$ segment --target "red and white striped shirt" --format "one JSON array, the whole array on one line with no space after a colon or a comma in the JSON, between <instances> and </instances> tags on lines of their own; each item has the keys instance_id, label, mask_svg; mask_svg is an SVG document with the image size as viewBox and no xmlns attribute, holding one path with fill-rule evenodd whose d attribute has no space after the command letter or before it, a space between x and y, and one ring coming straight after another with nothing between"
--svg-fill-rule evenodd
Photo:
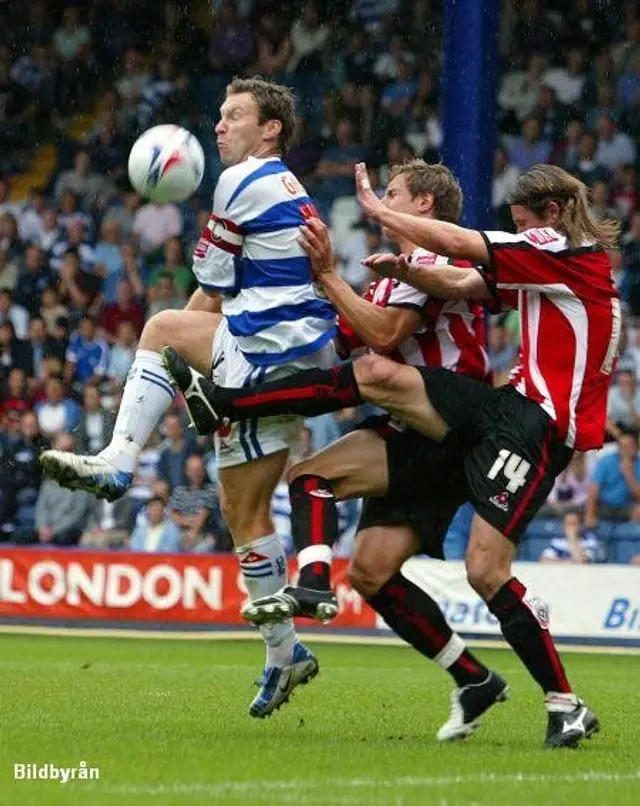
<instances>
[{"instance_id":1,"label":"red and white striped shirt","mask_svg":"<svg viewBox=\"0 0 640 806\"><path fill-rule=\"evenodd\" d=\"M497 232L483 232L492 261L484 276L502 306L519 310L522 342L519 366L515 369L511 381L517 391L539 404L556 423L560 437L568 447L583 451L601 447L604 438L608 392L616 362L621 323L619 296L613 281L611 264L605 252L592 245L570 249L565 236L550 228L529 230L519 235Z\"/></svg>"},{"instance_id":2,"label":"red and white striped shirt","mask_svg":"<svg viewBox=\"0 0 640 806\"><path fill-rule=\"evenodd\" d=\"M485 329L483 304L472 300L445 300L432 297L396 279L380 278L372 284L364 295L365 299L380 307L402 307L417 310L423 317L423 323L418 330L404 340L390 357L400 363L416 366L443 367L452 371L483 380L491 380L490 362L485 349ZM423 249L417 249L410 255L410 264L418 266L449 265L451 260ZM353 352L366 347L342 316L339 322L340 342ZM459 262L455 265L471 266L471 264Z\"/></svg>"}]
</instances>

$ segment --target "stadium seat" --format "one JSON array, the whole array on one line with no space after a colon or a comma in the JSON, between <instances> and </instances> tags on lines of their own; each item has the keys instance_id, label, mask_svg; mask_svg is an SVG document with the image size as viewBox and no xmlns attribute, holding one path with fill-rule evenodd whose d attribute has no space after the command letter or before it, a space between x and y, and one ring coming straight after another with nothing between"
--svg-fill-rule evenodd
<instances>
[{"instance_id":1,"label":"stadium seat","mask_svg":"<svg viewBox=\"0 0 640 806\"><path fill-rule=\"evenodd\" d=\"M613 525L611 540L615 541L640 541L640 523L634 522L628 522Z\"/></svg>"},{"instance_id":2,"label":"stadium seat","mask_svg":"<svg viewBox=\"0 0 640 806\"><path fill-rule=\"evenodd\" d=\"M340 197L335 200L331 208L330 219L330 226L335 247L337 252L340 252L340 248L348 238L350 231L354 224L360 220L361 214L359 203L355 197Z\"/></svg>"},{"instance_id":3,"label":"stadium seat","mask_svg":"<svg viewBox=\"0 0 640 806\"><path fill-rule=\"evenodd\" d=\"M533 562L538 561L543 550L549 545L551 536L542 536L530 537L528 535L522 543L516 559Z\"/></svg>"},{"instance_id":4,"label":"stadium seat","mask_svg":"<svg viewBox=\"0 0 640 806\"><path fill-rule=\"evenodd\" d=\"M633 556L640 554L640 539L633 540L627 539L620 539L611 544L611 552L609 558L610 562L622 564L629 564Z\"/></svg>"},{"instance_id":5,"label":"stadium seat","mask_svg":"<svg viewBox=\"0 0 640 806\"><path fill-rule=\"evenodd\" d=\"M563 533L563 523L561 519L553 519L542 518L533 520L526 530L526 540L543 538L548 542L553 536L561 536Z\"/></svg>"}]
</instances>

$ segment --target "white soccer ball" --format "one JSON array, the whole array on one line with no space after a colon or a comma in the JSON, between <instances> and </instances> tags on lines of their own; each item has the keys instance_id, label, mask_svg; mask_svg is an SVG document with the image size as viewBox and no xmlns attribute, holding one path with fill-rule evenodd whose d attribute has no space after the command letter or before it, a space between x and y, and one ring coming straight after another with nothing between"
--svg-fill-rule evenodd
<instances>
[{"instance_id":1,"label":"white soccer ball","mask_svg":"<svg viewBox=\"0 0 640 806\"><path fill-rule=\"evenodd\" d=\"M128 159L128 171L131 184L142 197L158 203L181 202L193 194L199 186L204 175L205 159L203 149L195 136L185 129L176 125L166 124L153 127L144 132L133 145Z\"/></svg>"}]
</instances>

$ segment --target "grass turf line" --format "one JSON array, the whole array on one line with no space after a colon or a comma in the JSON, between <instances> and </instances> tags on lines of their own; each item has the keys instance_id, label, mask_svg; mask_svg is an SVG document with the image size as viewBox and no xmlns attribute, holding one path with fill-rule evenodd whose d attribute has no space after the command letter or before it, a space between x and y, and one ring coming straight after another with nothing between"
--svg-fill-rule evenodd
<instances>
[{"instance_id":1,"label":"grass turf line","mask_svg":"<svg viewBox=\"0 0 640 806\"><path fill-rule=\"evenodd\" d=\"M571 654L564 660L577 690L600 715L604 731L578 752L541 751L546 720L539 692L512 652L482 649L478 655L508 678L512 689L511 701L495 707L475 736L462 744L438 745L433 736L448 714L449 677L408 648L316 645L322 674L308 686L298 689L292 701L269 720L252 720L246 713L264 657L260 645L246 642L177 642L0 635L0 804L30 806L133 804L163 806L178 804L385 804L451 806L614 806L640 803L640 707L637 696L637 658ZM66 783L12 780L13 763L46 763L74 767L82 760L101 769L100 782Z\"/></svg>"}]
</instances>

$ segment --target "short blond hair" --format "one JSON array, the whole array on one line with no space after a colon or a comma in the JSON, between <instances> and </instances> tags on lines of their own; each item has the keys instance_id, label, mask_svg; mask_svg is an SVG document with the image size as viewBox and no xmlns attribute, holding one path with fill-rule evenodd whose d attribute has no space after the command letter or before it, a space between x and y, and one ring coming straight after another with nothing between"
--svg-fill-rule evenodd
<instances>
[{"instance_id":1,"label":"short blond hair","mask_svg":"<svg viewBox=\"0 0 640 806\"><path fill-rule=\"evenodd\" d=\"M429 164L421 159L414 159L407 162L393 166L390 175L390 181L401 175L405 177L408 190L413 198L420 195L433 195L435 217L440 220L457 223L461 215L463 202L463 194L457 179L447 167L441 164Z\"/></svg>"}]
</instances>

